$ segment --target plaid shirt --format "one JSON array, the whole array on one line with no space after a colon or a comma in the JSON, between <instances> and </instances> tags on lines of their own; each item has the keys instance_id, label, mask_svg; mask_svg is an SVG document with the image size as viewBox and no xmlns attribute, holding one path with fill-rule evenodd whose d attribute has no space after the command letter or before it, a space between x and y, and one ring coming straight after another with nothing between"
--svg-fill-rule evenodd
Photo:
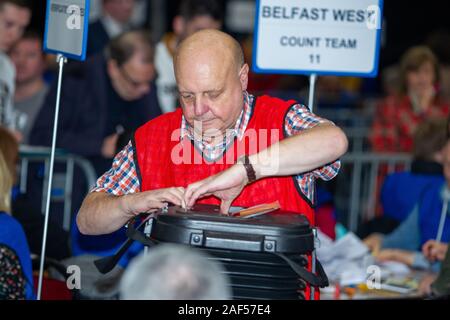
<instances>
[{"instance_id":1,"label":"plaid shirt","mask_svg":"<svg viewBox=\"0 0 450 320\"><path fill-rule=\"evenodd\" d=\"M133 157L133 148L130 141L126 147L114 157L112 168L99 178L92 192L106 192L117 196L140 191L140 185ZM235 136L240 140L243 136L250 119L254 97L246 92L244 98L244 107L234 128L229 135L225 138L224 143L213 145L207 143L194 137L193 129L186 121L183 116L181 126L181 138L187 138L193 141L197 149L202 151L204 156L208 160L213 160L219 158L232 142ZM288 136L292 136L300 133L304 130L309 129L320 123L326 122L326 120L320 118L310 112L308 108L300 104L292 106L285 119L285 131ZM310 172L296 175L297 182L302 192L310 201L314 202L314 184L316 177L325 180L330 180L336 176L340 168L340 160Z\"/></svg>"},{"instance_id":2,"label":"plaid shirt","mask_svg":"<svg viewBox=\"0 0 450 320\"><path fill-rule=\"evenodd\" d=\"M370 141L373 151L380 152L411 152L413 148L413 135L417 127L426 120L432 118L445 118L448 116L450 109L448 104L444 103L437 98L431 107L424 112L415 109L411 100L408 96L398 97L391 96L383 100L377 108L375 117L370 135Z\"/></svg>"}]
</instances>

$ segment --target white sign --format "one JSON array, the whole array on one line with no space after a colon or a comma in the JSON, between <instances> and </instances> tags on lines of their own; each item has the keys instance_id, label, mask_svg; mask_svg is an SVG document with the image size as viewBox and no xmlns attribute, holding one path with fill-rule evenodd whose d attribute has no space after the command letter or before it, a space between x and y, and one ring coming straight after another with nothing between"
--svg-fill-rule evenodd
<instances>
[{"instance_id":1,"label":"white sign","mask_svg":"<svg viewBox=\"0 0 450 320\"><path fill-rule=\"evenodd\" d=\"M255 27L255 34L253 55L253 68L256 72L267 73L310 74L314 73L319 74L346 75L373 77L377 75L383 0L258 0Z\"/></svg>"},{"instance_id":2,"label":"white sign","mask_svg":"<svg viewBox=\"0 0 450 320\"><path fill-rule=\"evenodd\" d=\"M84 60L86 55L86 49L88 29L90 0L47 0L47 9L44 42L44 51L56 54L61 54L67 57L79 60Z\"/></svg>"}]
</instances>

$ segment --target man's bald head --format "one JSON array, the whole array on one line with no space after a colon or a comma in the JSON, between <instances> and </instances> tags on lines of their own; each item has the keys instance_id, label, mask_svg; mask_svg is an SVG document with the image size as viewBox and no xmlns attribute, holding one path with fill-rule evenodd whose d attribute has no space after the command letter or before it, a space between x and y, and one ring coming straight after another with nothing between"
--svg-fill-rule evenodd
<instances>
[{"instance_id":1,"label":"man's bald head","mask_svg":"<svg viewBox=\"0 0 450 320\"><path fill-rule=\"evenodd\" d=\"M174 57L174 64L176 80L184 115L189 124L194 126L194 130L204 136L219 137L217 133L212 133L208 130L224 132L234 126L242 110L244 103L244 93L247 88L249 66L244 63L243 52L238 42L230 36L218 30L206 29L197 32L182 41L178 48ZM195 122L199 122L203 125L200 130L195 130Z\"/></svg>"},{"instance_id":2,"label":"man's bald head","mask_svg":"<svg viewBox=\"0 0 450 320\"><path fill-rule=\"evenodd\" d=\"M243 51L239 43L234 38L227 34L218 30L212 29L205 29L197 32L185 39L178 47L174 56L174 65L176 70L179 63L188 62L203 53L211 58L211 60L218 60L224 67L223 63L228 62L230 63L230 68L233 64L239 72L245 62Z\"/></svg>"}]
</instances>

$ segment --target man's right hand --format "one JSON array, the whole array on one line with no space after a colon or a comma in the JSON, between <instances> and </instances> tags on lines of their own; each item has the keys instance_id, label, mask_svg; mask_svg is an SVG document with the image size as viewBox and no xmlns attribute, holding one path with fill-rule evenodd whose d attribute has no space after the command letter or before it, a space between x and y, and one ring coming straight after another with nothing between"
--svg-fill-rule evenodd
<instances>
[{"instance_id":1,"label":"man's right hand","mask_svg":"<svg viewBox=\"0 0 450 320\"><path fill-rule=\"evenodd\" d=\"M162 208L169 203L180 206L184 208L186 207L184 199L184 195L185 189L182 187L174 187L170 188L160 189L137 193L127 195L122 197L122 205L125 212L130 216L134 216L141 213L150 213Z\"/></svg>"},{"instance_id":2,"label":"man's right hand","mask_svg":"<svg viewBox=\"0 0 450 320\"><path fill-rule=\"evenodd\" d=\"M422 251L424 255L428 260L432 262L437 261L443 261L447 252L448 248L448 245L444 243L438 242L434 240L428 240L422 247Z\"/></svg>"},{"instance_id":3,"label":"man's right hand","mask_svg":"<svg viewBox=\"0 0 450 320\"><path fill-rule=\"evenodd\" d=\"M364 243L374 255L377 255L381 248L383 236L382 235L377 233L374 233L370 235L363 240Z\"/></svg>"}]
</instances>

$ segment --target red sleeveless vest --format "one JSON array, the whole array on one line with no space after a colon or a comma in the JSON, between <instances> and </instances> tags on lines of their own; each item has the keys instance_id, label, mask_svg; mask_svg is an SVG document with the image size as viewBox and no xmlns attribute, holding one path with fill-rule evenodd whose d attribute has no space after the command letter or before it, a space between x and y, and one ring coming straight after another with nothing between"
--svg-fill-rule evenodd
<instances>
[{"instance_id":1,"label":"red sleeveless vest","mask_svg":"<svg viewBox=\"0 0 450 320\"><path fill-rule=\"evenodd\" d=\"M214 162L206 162L188 138L180 140L182 115L182 111L179 109L171 113L165 114L147 123L138 129L134 136L134 157L142 191L181 186L186 187L190 184L208 177L229 168L243 154L254 154L276 142L285 138L284 133L284 121L287 113L295 101L285 101L267 96L257 97L244 137L240 141L236 138L223 156ZM310 223L314 226L314 211L310 202L302 193L297 184L295 177L272 177L259 180L245 187L241 193L235 200L232 205L246 207L278 200L282 209L303 214L309 219ZM211 196L197 201L201 203L220 205L220 200ZM305 298L310 299L311 289L308 285L305 292ZM311 272L311 254L308 258L309 263L307 269ZM315 292L315 299L319 299L320 295L318 288Z\"/></svg>"},{"instance_id":2,"label":"red sleeveless vest","mask_svg":"<svg viewBox=\"0 0 450 320\"><path fill-rule=\"evenodd\" d=\"M180 186L186 187L190 184L208 177L229 168L243 154L254 154L266 148L275 142L284 139L284 121L286 114L295 101L285 101L267 96L257 97L244 137L241 141L236 138L222 157L214 162L206 162L191 140L187 138L180 140L182 113L181 109L161 116L145 124L136 131L134 141L136 165L141 184L141 191ZM311 202L302 194L294 176L286 177L272 177L259 180L245 187L241 193L235 200L232 205L246 207L278 200L282 209L306 215L313 226L314 224L314 213ZM220 205L220 201L215 197L211 196L200 200L199 203L214 204Z\"/></svg>"}]
</instances>

